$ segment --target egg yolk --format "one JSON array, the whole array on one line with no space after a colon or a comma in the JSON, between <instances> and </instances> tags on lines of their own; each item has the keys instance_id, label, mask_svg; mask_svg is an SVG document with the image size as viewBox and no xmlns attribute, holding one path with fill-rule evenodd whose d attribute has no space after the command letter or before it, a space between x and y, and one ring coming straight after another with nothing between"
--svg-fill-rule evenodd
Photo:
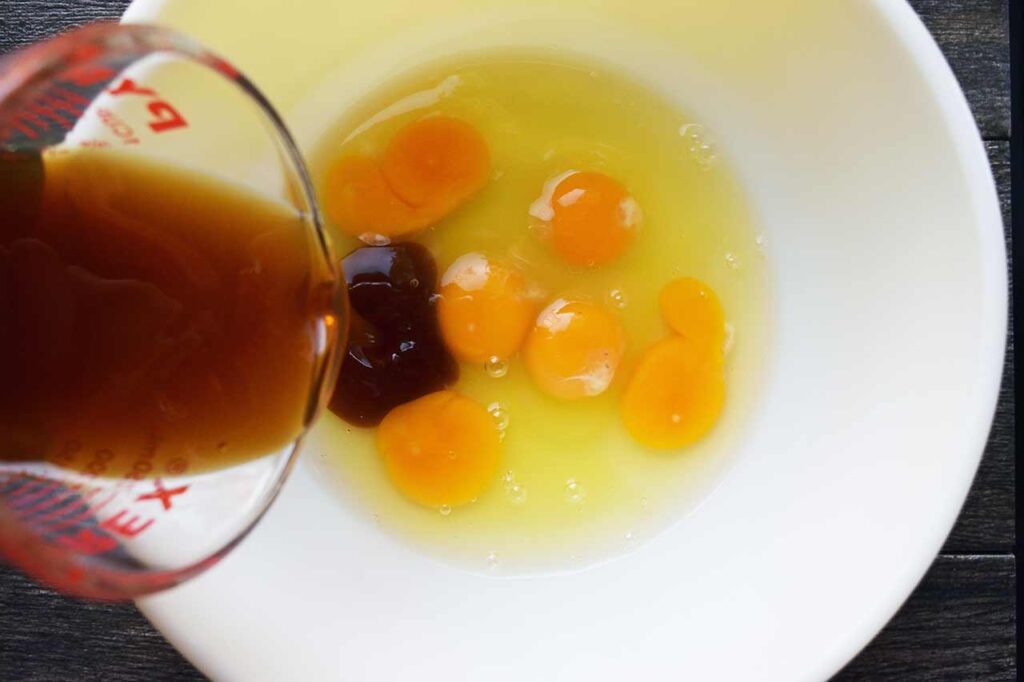
<instances>
[{"instance_id":1,"label":"egg yolk","mask_svg":"<svg viewBox=\"0 0 1024 682\"><path fill-rule=\"evenodd\" d=\"M607 263L619 257L630 243L641 221L641 212L638 204L622 184L607 175L597 172L571 172L553 180L554 186L545 189L545 195L531 207L531 214L548 224L551 244L555 250L567 263L578 266L593 267Z\"/></svg>"},{"instance_id":2,"label":"egg yolk","mask_svg":"<svg viewBox=\"0 0 1024 682\"><path fill-rule=\"evenodd\" d=\"M489 176L490 158L486 144L479 132L466 122L448 116L432 116L408 123L394 134L380 159L361 154L339 158L326 173L324 205L328 217L344 232L370 242L374 237L397 238L411 234L427 227L455 209L485 185Z\"/></svg>"},{"instance_id":3,"label":"egg yolk","mask_svg":"<svg viewBox=\"0 0 1024 682\"><path fill-rule=\"evenodd\" d=\"M620 363L625 347L623 331L617 320L601 307L587 301L557 299L540 313L526 340L524 354L528 372L537 386L554 397L568 400L599 395L608 388Z\"/></svg>"},{"instance_id":4,"label":"egg yolk","mask_svg":"<svg viewBox=\"0 0 1024 682\"><path fill-rule=\"evenodd\" d=\"M482 363L492 358L507 359L518 351L534 319L535 306L528 296L525 278L519 270L508 264L477 253L470 253L459 258L449 267L442 278L438 309L438 318L445 341L451 351L463 361Z\"/></svg>"},{"instance_id":5,"label":"egg yolk","mask_svg":"<svg viewBox=\"0 0 1024 682\"><path fill-rule=\"evenodd\" d=\"M659 296L659 304L662 316L671 329L676 333L688 339L700 347L710 349L722 349L725 338L725 326L723 309L715 292L703 282L694 278L685 277L676 279L664 286Z\"/></svg>"},{"instance_id":6,"label":"egg yolk","mask_svg":"<svg viewBox=\"0 0 1024 682\"><path fill-rule=\"evenodd\" d=\"M478 497L493 479L498 469L500 454L499 432L493 418L482 405L452 391L443 389L392 409L379 424L376 435L376 443L390 477L401 492L417 503L433 507L461 505Z\"/></svg>"},{"instance_id":7,"label":"egg yolk","mask_svg":"<svg viewBox=\"0 0 1024 682\"><path fill-rule=\"evenodd\" d=\"M387 183L376 160L364 154L342 158L331 167L326 175L324 207L329 218L343 231L353 236L369 241L370 236L399 237L423 228L427 223L409 206L400 200Z\"/></svg>"},{"instance_id":8,"label":"egg yolk","mask_svg":"<svg viewBox=\"0 0 1024 682\"><path fill-rule=\"evenodd\" d=\"M672 337L656 344L644 354L628 383L620 405L622 420L628 432L638 442L653 449L676 449L690 444L700 439L714 426L721 412L725 394L722 353L716 349L710 351L685 337Z\"/></svg>"},{"instance_id":9,"label":"egg yolk","mask_svg":"<svg viewBox=\"0 0 1024 682\"><path fill-rule=\"evenodd\" d=\"M395 194L409 205L419 207L430 205L446 213L481 189L487 182L490 166L490 158L487 145L480 133L471 125L459 119L447 116L430 116L406 125L393 136L381 160L382 170Z\"/></svg>"}]
</instances>

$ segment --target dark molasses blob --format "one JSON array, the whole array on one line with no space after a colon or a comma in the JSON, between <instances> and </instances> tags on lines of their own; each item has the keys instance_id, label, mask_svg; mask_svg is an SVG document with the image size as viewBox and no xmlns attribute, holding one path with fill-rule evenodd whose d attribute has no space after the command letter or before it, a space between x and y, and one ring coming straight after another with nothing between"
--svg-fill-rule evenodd
<instances>
[{"instance_id":1,"label":"dark molasses blob","mask_svg":"<svg viewBox=\"0 0 1024 682\"><path fill-rule=\"evenodd\" d=\"M444 344L437 321L434 299L437 276L436 265L428 250L419 244L409 242L386 246L358 248L342 260L351 306L351 324L346 354L329 408L339 416L354 425L371 426L378 424L392 408L451 385L458 379L458 365Z\"/></svg>"}]
</instances>

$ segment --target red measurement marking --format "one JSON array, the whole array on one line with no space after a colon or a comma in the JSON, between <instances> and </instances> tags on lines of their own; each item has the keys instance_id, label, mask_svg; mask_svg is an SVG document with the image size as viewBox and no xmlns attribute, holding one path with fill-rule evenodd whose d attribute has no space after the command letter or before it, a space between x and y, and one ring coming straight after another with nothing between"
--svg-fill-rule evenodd
<instances>
[{"instance_id":1,"label":"red measurement marking","mask_svg":"<svg viewBox=\"0 0 1024 682\"><path fill-rule=\"evenodd\" d=\"M62 545L76 552L88 555L99 554L115 549L119 543L115 538L105 534L98 534L88 529L81 529L76 534L59 536L55 540Z\"/></svg>"},{"instance_id":2,"label":"red measurement marking","mask_svg":"<svg viewBox=\"0 0 1024 682\"><path fill-rule=\"evenodd\" d=\"M58 111L70 114L76 119L83 113L89 101L77 96L73 99L68 95L74 95L69 91L59 88L55 88L49 93L43 96L41 100L44 104Z\"/></svg>"},{"instance_id":3,"label":"red measurement marking","mask_svg":"<svg viewBox=\"0 0 1024 682\"><path fill-rule=\"evenodd\" d=\"M125 479L138 481L143 479L154 467L152 460L155 456L160 440L155 434L150 434L145 447L138 458L133 463L131 469L124 477Z\"/></svg>"},{"instance_id":4,"label":"red measurement marking","mask_svg":"<svg viewBox=\"0 0 1024 682\"><path fill-rule=\"evenodd\" d=\"M117 86L110 89L109 94L116 96L128 94L152 97L158 96L156 91L149 88L141 87L131 79L125 78Z\"/></svg>"},{"instance_id":5,"label":"red measurement marking","mask_svg":"<svg viewBox=\"0 0 1024 682\"><path fill-rule=\"evenodd\" d=\"M66 88L54 87L51 92L53 96L58 97L71 103L80 106L83 110L90 103L90 99Z\"/></svg>"},{"instance_id":6,"label":"red measurement marking","mask_svg":"<svg viewBox=\"0 0 1024 682\"><path fill-rule=\"evenodd\" d=\"M134 129L131 126L109 109L103 108L97 109L97 116L104 125L108 127L115 136L121 139L126 143L132 143L137 144L139 141L135 135Z\"/></svg>"},{"instance_id":7,"label":"red measurement marking","mask_svg":"<svg viewBox=\"0 0 1024 682\"><path fill-rule=\"evenodd\" d=\"M165 468L168 473L175 474L183 473L187 468L187 461L182 458L178 457L171 460L166 464Z\"/></svg>"},{"instance_id":8,"label":"red measurement marking","mask_svg":"<svg viewBox=\"0 0 1024 682\"><path fill-rule=\"evenodd\" d=\"M75 526L89 518L116 497L116 493L111 493L107 498L97 505L88 505L87 500L91 494L86 497L78 508L78 511L67 518L53 525L46 530L49 532L56 532L71 527Z\"/></svg>"},{"instance_id":9,"label":"red measurement marking","mask_svg":"<svg viewBox=\"0 0 1024 682\"><path fill-rule=\"evenodd\" d=\"M77 504L65 504L66 501L71 498L72 491L68 491L61 495L53 501L51 508L46 513L36 517L31 520L34 525L42 525L71 511L77 508Z\"/></svg>"},{"instance_id":10,"label":"red measurement marking","mask_svg":"<svg viewBox=\"0 0 1024 682\"><path fill-rule=\"evenodd\" d=\"M54 122L59 126L64 127L69 127L73 124L75 119L64 115L59 111L49 106L41 99L30 105L29 111L40 116L48 118Z\"/></svg>"},{"instance_id":11,"label":"red measurement marking","mask_svg":"<svg viewBox=\"0 0 1024 682\"><path fill-rule=\"evenodd\" d=\"M73 527L86 520L92 516L92 511L88 504L83 504L76 508L79 510L67 518L55 524L47 529L48 532L56 532Z\"/></svg>"},{"instance_id":12,"label":"red measurement marking","mask_svg":"<svg viewBox=\"0 0 1024 682\"><path fill-rule=\"evenodd\" d=\"M133 464L132 469L124 477L125 479L139 481L146 477L146 475L152 468L151 462L144 460L139 460Z\"/></svg>"},{"instance_id":13,"label":"red measurement marking","mask_svg":"<svg viewBox=\"0 0 1024 682\"><path fill-rule=\"evenodd\" d=\"M15 510L20 510L24 509L33 502L54 492L61 484L56 481L51 481L48 485L44 485L30 493L26 493L24 487L10 497L14 500L8 505Z\"/></svg>"},{"instance_id":14,"label":"red measurement marking","mask_svg":"<svg viewBox=\"0 0 1024 682\"><path fill-rule=\"evenodd\" d=\"M54 496L47 495L34 504L18 510L23 517L27 517L50 508L67 499L71 493L62 487ZM38 520L36 517L31 520L34 522Z\"/></svg>"},{"instance_id":15,"label":"red measurement marking","mask_svg":"<svg viewBox=\"0 0 1024 682\"><path fill-rule=\"evenodd\" d=\"M38 133L32 128L16 118L10 122L11 127L4 129L2 139L7 140L13 136L15 128L29 139L35 139L38 137Z\"/></svg>"},{"instance_id":16,"label":"red measurement marking","mask_svg":"<svg viewBox=\"0 0 1024 682\"><path fill-rule=\"evenodd\" d=\"M72 440L66 442L61 453L55 458L58 463L65 464L70 463L74 458L74 457L82 448L81 444L78 441Z\"/></svg>"},{"instance_id":17,"label":"red measurement marking","mask_svg":"<svg viewBox=\"0 0 1024 682\"><path fill-rule=\"evenodd\" d=\"M108 80L117 74L112 68L99 65L81 65L70 68L61 75L61 80L79 87L88 87Z\"/></svg>"},{"instance_id":18,"label":"red measurement marking","mask_svg":"<svg viewBox=\"0 0 1024 682\"><path fill-rule=\"evenodd\" d=\"M74 513L67 518L55 524L47 529L48 532L55 532L76 526L80 523L91 517L93 512L89 505L85 504L81 504Z\"/></svg>"},{"instance_id":19,"label":"red measurement marking","mask_svg":"<svg viewBox=\"0 0 1024 682\"><path fill-rule=\"evenodd\" d=\"M149 500L160 500L164 510L170 510L172 506L171 497L185 493L190 486L186 485L170 489L165 489L160 479L154 479L154 492L140 495L135 499L138 502Z\"/></svg>"},{"instance_id":20,"label":"red measurement marking","mask_svg":"<svg viewBox=\"0 0 1024 682\"><path fill-rule=\"evenodd\" d=\"M87 61L91 61L100 55L102 49L98 44L92 43L78 43L69 52L67 59L71 62Z\"/></svg>"},{"instance_id":21,"label":"red measurement marking","mask_svg":"<svg viewBox=\"0 0 1024 682\"><path fill-rule=\"evenodd\" d=\"M128 509L123 509L107 519L101 524L101 528L117 533L125 537L130 538L134 537L142 533L153 524L154 519L150 518L140 523L141 517L136 514L127 519Z\"/></svg>"},{"instance_id":22,"label":"red measurement marking","mask_svg":"<svg viewBox=\"0 0 1024 682\"><path fill-rule=\"evenodd\" d=\"M114 453L108 449L101 449L94 452L93 458L85 467L83 473L89 475L98 476L105 471L109 462L114 459Z\"/></svg>"},{"instance_id":23,"label":"red measurement marking","mask_svg":"<svg viewBox=\"0 0 1024 682\"><path fill-rule=\"evenodd\" d=\"M168 103L164 101L156 101L150 103L147 108L157 118L156 122L149 123L149 127L156 133L166 132L166 131L181 127L187 127L188 124L178 111Z\"/></svg>"},{"instance_id":24,"label":"red measurement marking","mask_svg":"<svg viewBox=\"0 0 1024 682\"><path fill-rule=\"evenodd\" d=\"M15 474L14 476L10 476L5 480L15 481L22 484L9 494L9 499L13 500L27 494L31 489L31 482L41 482L41 479L37 479L27 474Z\"/></svg>"},{"instance_id":25,"label":"red measurement marking","mask_svg":"<svg viewBox=\"0 0 1024 682\"><path fill-rule=\"evenodd\" d=\"M148 124L152 131L158 133L183 127L187 127L187 123L183 116L169 103L163 100L159 100L148 103L147 108L156 119ZM108 91L112 96L129 95L139 95L149 97L157 97L158 93L152 89L141 86L131 79L125 78L119 84Z\"/></svg>"},{"instance_id":26,"label":"red measurement marking","mask_svg":"<svg viewBox=\"0 0 1024 682\"><path fill-rule=\"evenodd\" d=\"M39 112L35 111L31 108L24 109L17 114L17 120L32 124L41 130L45 130L51 127L51 123L42 117Z\"/></svg>"}]
</instances>

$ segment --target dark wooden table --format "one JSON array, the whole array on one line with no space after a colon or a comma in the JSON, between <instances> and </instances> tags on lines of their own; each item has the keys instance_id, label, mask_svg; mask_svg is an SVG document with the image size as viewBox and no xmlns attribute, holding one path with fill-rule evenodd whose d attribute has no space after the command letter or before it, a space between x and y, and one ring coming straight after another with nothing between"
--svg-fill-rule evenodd
<instances>
[{"instance_id":1,"label":"dark wooden table","mask_svg":"<svg viewBox=\"0 0 1024 682\"><path fill-rule=\"evenodd\" d=\"M883 632L834 679L838 681L1010 681L1016 679L1015 610L1015 402L1012 330L1008 339L1008 354L996 417L977 478L957 524L924 580ZM205 679L162 638L133 606L86 603L64 598L35 585L15 572L0 566L0 682L57 681L200 680ZM983 136L998 186L1009 247L1010 231L1010 114L1008 0L911 0L947 56L965 90ZM0 0L0 54L85 22L119 16L128 0Z\"/></svg>"}]
</instances>

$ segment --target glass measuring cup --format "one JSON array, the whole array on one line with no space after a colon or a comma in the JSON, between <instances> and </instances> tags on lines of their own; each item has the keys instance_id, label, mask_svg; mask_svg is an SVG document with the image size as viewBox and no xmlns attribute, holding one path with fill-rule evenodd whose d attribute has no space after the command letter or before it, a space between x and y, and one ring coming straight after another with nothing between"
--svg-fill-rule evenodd
<instances>
[{"instance_id":1,"label":"glass measuring cup","mask_svg":"<svg viewBox=\"0 0 1024 682\"><path fill-rule=\"evenodd\" d=\"M280 118L261 94L232 66L182 35L157 27L101 24L71 32L0 60L0 376L0 451L0 556L43 582L74 595L125 599L173 586L213 565L246 535L273 500L294 460L298 443L330 392L338 367L336 350L346 322L345 298L301 157Z\"/></svg>"}]
</instances>

